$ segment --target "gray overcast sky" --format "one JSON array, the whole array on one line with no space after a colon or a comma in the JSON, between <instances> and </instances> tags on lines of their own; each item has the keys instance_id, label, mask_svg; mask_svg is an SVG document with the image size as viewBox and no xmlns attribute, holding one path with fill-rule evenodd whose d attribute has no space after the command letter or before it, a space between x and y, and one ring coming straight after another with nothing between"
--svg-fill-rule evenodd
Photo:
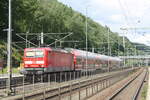
<instances>
[{"instance_id":1,"label":"gray overcast sky","mask_svg":"<svg viewBox=\"0 0 150 100\"><path fill-rule=\"evenodd\" d=\"M122 33L124 32L119 29L122 27L150 27L150 20L149 22L150 16L150 12L149 14L150 8L150 0L57 0L69 6L70 6L75 10L84 14L85 16L85 10L87 6L88 12L88 16L97 22L104 26L105 25L109 26L113 32L117 32ZM126 37L127 36L132 42L136 42L143 43L149 45L150 45L150 33L149 35L150 30L147 30L139 29L137 30L127 31Z\"/></svg>"}]
</instances>

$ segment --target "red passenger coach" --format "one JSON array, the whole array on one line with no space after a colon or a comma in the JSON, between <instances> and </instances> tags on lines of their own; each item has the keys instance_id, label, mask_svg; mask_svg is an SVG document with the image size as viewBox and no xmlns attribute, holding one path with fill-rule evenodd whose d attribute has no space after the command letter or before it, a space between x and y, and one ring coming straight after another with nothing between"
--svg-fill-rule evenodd
<instances>
[{"instance_id":1,"label":"red passenger coach","mask_svg":"<svg viewBox=\"0 0 150 100\"><path fill-rule=\"evenodd\" d=\"M74 54L69 53L64 50L59 50L48 48L26 48L24 52L24 70L23 68L20 72L24 74L39 74L52 72L67 71L74 70L73 55Z\"/></svg>"}]
</instances>

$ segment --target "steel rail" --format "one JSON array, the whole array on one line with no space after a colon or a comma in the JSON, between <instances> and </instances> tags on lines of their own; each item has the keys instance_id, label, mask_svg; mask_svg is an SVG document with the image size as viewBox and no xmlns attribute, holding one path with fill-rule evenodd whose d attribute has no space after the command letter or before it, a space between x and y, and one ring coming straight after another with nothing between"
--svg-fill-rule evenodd
<instances>
[{"instance_id":1,"label":"steel rail","mask_svg":"<svg viewBox=\"0 0 150 100\"><path fill-rule=\"evenodd\" d=\"M133 100L137 100L137 99L142 87L147 75L148 71L147 70L142 81L141 82L141 83L134 95L132 99Z\"/></svg>"},{"instance_id":2,"label":"steel rail","mask_svg":"<svg viewBox=\"0 0 150 100\"><path fill-rule=\"evenodd\" d=\"M144 69L133 78L120 88L111 96L110 97L109 96L107 100L112 100L122 91L128 86L136 79L142 74Z\"/></svg>"}]
</instances>

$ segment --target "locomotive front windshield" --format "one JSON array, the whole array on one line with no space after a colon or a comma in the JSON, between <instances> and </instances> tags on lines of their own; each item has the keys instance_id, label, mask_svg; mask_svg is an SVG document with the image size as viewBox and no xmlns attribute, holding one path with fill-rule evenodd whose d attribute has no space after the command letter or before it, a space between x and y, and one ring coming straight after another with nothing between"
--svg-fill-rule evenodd
<instances>
[{"instance_id":1,"label":"locomotive front windshield","mask_svg":"<svg viewBox=\"0 0 150 100\"><path fill-rule=\"evenodd\" d=\"M26 57L44 57L44 52L42 51L26 51Z\"/></svg>"}]
</instances>

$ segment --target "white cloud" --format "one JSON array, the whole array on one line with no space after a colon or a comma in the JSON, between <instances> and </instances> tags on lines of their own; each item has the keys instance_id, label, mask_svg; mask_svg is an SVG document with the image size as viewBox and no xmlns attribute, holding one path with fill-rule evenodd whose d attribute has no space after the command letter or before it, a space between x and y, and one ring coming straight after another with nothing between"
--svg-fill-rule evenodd
<instances>
[{"instance_id":1,"label":"white cloud","mask_svg":"<svg viewBox=\"0 0 150 100\"><path fill-rule=\"evenodd\" d=\"M89 4L92 6L99 7L103 7L109 9L109 8L118 9L119 6L117 2L119 0L89 0Z\"/></svg>"},{"instance_id":2,"label":"white cloud","mask_svg":"<svg viewBox=\"0 0 150 100\"><path fill-rule=\"evenodd\" d=\"M142 43L147 45L150 46L150 34L143 34L145 35L141 34L143 35L135 34L137 35L134 35L130 36L132 35L127 35L128 38L133 42Z\"/></svg>"},{"instance_id":3,"label":"white cloud","mask_svg":"<svg viewBox=\"0 0 150 100\"><path fill-rule=\"evenodd\" d=\"M116 15L112 15L110 16L110 20L111 20L118 23L118 22L122 22L123 18L122 14L114 14Z\"/></svg>"}]
</instances>

